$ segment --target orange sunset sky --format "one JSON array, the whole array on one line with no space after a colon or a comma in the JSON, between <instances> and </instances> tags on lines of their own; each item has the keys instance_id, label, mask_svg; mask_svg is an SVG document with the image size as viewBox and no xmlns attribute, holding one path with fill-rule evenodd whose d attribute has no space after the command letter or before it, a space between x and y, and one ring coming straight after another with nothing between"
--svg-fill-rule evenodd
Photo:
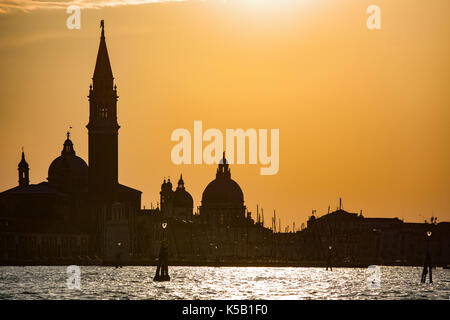
<instances>
[{"instance_id":1,"label":"orange sunset sky","mask_svg":"<svg viewBox=\"0 0 450 320\"><path fill-rule=\"evenodd\" d=\"M203 120L203 129L259 128L280 129L280 165L278 175L260 176L261 165L231 165L231 174L244 191L245 203L255 216L257 203L264 208L266 226L275 208L284 226L295 221L298 227L316 209L320 215L337 206L339 197L343 198L344 209L371 217L398 217L414 223L436 215L439 221L450 221L450 0L344 0L270 0L194 1L135 4L143 1L76 1L81 7L81 30L69 30L66 26L68 1L0 0L0 191L17 185L17 165L24 145L32 183L44 182L51 161L59 155L69 126L77 155L88 161L87 129L88 115L88 93L99 43L101 18L105 20L105 34L112 67L118 88L119 154L119 182L143 191L143 205L157 204L162 178L170 176L175 183L182 172L187 189L193 196L195 206L199 206L203 189L215 176L216 165L174 165L171 160L171 150L176 143L169 140L172 130L184 127L193 133L193 120ZM381 30L368 30L366 8L373 3L381 8Z\"/></svg>"}]
</instances>

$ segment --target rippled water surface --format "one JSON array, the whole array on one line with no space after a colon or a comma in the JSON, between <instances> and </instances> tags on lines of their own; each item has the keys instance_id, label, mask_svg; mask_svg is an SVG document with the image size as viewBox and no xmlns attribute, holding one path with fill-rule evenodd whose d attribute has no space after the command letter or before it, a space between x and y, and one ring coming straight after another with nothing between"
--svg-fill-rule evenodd
<instances>
[{"instance_id":1,"label":"rippled water surface","mask_svg":"<svg viewBox=\"0 0 450 320\"><path fill-rule=\"evenodd\" d=\"M170 282L153 282L155 267L125 267L117 269L113 267L81 266L81 290L67 289L67 266L30 266L28 267L0 267L0 299L446 299L450 299L450 270L439 269L433 270L433 283L420 284L421 267L381 267L381 283L379 289L369 289L366 282L369 275L365 269L351 268L336 268L331 272L321 268L212 267L170 267L169 272L172 278Z\"/></svg>"}]
</instances>

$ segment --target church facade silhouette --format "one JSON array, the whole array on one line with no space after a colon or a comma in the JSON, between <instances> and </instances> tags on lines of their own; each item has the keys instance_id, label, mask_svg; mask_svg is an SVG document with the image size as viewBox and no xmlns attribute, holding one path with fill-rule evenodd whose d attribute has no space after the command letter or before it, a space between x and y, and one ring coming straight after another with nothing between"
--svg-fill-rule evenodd
<instances>
[{"instance_id":1,"label":"church facade silhouette","mask_svg":"<svg viewBox=\"0 0 450 320\"><path fill-rule=\"evenodd\" d=\"M117 117L118 92L115 84L106 44L104 25L102 20L100 42L92 82L89 88L88 155L88 163L78 157L68 131L60 155L52 161L49 167L47 180L36 184L30 184L30 168L23 150L18 167L18 186L0 193L0 264L24 265L29 264L154 264L163 240L168 242L170 259L179 264L237 264L241 263L284 264L290 265L307 261L312 265L323 263L332 256L335 264L349 265L386 263L393 264L398 262L421 265L426 241L422 241L427 230L434 230L430 246L436 248L434 259L440 264L450 264L450 222L406 223L396 218L366 218L359 214L347 212L341 207L320 217L313 214L308 221L308 227L283 233L274 213L270 228L265 227L264 212L257 209L255 220L245 205L244 193L238 183L231 178L231 169L224 153L218 165L215 178L204 189L198 211L194 214L194 199L188 192L181 174L175 189L170 179L162 181L159 205L155 208L141 209L141 191L119 183L118 170L118 135L120 127Z\"/></svg>"}]
</instances>

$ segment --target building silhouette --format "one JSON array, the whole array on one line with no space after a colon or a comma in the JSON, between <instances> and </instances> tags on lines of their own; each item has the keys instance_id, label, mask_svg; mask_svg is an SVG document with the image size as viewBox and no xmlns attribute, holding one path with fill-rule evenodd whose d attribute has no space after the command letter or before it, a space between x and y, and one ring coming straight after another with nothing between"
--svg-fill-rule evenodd
<instances>
[{"instance_id":1,"label":"building silhouette","mask_svg":"<svg viewBox=\"0 0 450 320\"><path fill-rule=\"evenodd\" d=\"M26 264L36 262L45 263L57 263L52 261L53 257L63 257L88 255L89 247L89 235L82 229L78 228L76 217L78 212L82 212L86 193L83 188L83 173L86 173L87 166L81 158L77 159L68 135L61 156L55 159L50 166L48 181L30 185L29 176L29 166L25 159L25 153L23 152L18 168L19 178L19 185L15 187L0 193L0 259L1 263Z\"/></svg>"},{"instance_id":2,"label":"building silhouette","mask_svg":"<svg viewBox=\"0 0 450 320\"><path fill-rule=\"evenodd\" d=\"M193 217L193 210L194 204L193 199L190 193L186 190L183 179L181 174L175 190L173 190L172 184L169 177L168 181L164 180L161 186L160 196L161 212L165 217L170 218L183 219L187 221L192 221Z\"/></svg>"},{"instance_id":3,"label":"building silhouette","mask_svg":"<svg viewBox=\"0 0 450 320\"><path fill-rule=\"evenodd\" d=\"M35 242L38 252L46 244L42 241L46 228L37 227L41 224L47 225L52 232L57 231L58 235L50 234L48 236L58 249L62 245L60 240L68 236L67 231L84 239L83 246L72 241L70 253L64 253L66 257L73 259L80 255L110 259L117 256L117 251L129 252L130 248L130 235L133 218L140 209L141 203L141 191L120 184L118 180L118 131L120 127L117 121L117 103L118 97L107 49L103 22L102 20L100 43L91 84L89 90L89 121L87 125L89 140L89 167L82 158L77 156L68 131L60 156L53 160L49 167L47 181L34 185L29 185L29 168L24 152L18 167L19 175L19 186L0 194L1 215L3 231L8 230L12 225L32 227L28 230L32 235L24 237ZM8 259L20 259L15 252L25 250L6 250L4 256ZM48 254L55 258L62 258L61 250L57 249Z\"/></svg>"},{"instance_id":4,"label":"building silhouette","mask_svg":"<svg viewBox=\"0 0 450 320\"><path fill-rule=\"evenodd\" d=\"M238 183L231 179L231 170L223 152L223 157L219 163L216 174L216 178L208 184L203 193L200 209L200 217L211 225L212 228L217 225L231 225L238 226L246 223L246 219L245 215L246 209L244 205L244 195Z\"/></svg>"},{"instance_id":5,"label":"building silhouette","mask_svg":"<svg viewBox=\"0 0 450 320\"><path fill-rule=\"evenodd\" d=\"M194 213L194 199L188 191L181 174L175 189L169 178L161 183L160 204L149 209L141 208L141 191L121 184L118 175L118 140L119 126L117 116L118 91L115 84L106 44L104 25L102 20L100 42L92 82L89 88L88 155L88 163L77 155L68 130L60 155L50 163L47 180L36 184L30 184L30 168L23 149L18 167L18 186L0 193L0 264L154 264L160 250L162 240L167 241L170 261L182 264L305 264L318 265L326 263L332 246L333 263L344 265L385 263L422 265L425 247L424 234L432 228L433 234L430 243L433 260L442 265L450 264L450 223L417 224L405 223L399 219L369 218L342 210L341 203L336 211L317 217L313 214L307 222L307 228L290 232L276 232L276 216L272 217L272 228L264 226L264 214L257 209L255 221L244 202L244 193L238 183L231 178L231 169L224 153L218 164L215 177L204 189L199 209ZM160 225L167 222L166 230Z\"/></svg>"}]
</instances>

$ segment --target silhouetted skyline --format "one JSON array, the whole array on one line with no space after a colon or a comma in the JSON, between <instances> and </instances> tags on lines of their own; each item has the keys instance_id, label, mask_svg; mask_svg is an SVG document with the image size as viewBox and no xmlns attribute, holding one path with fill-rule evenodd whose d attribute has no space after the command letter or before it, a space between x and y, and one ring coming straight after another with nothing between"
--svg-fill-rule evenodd
<instances>
[{"instance_id":1,"label":"silhouetted skyline","mask_svg":"<svg viewBox=\"0 0 450 320\"><path fill-rule=\"evenodd\" d=\"M68 30L65 25L65 11L34 11L29 14L12 12L0 20L0 64L5 76L0 79L1 117L0 121L2 157L0 161L1 191L17 184L17 166L24 145L32 184L45 180L49 163L59 155L62 141L69 126L78 156L88 160L86 121L88 110L85 100L97 48L99 20L105 18L110 35L108 45L120 94L119 116L124 127L119 132L119 154L118 171L123 183L134 186L143 191L143 206L157 205L160 180L170 175L175 182L181 172L197 207L214 166L174 166L170 160L170 133L175 129L191 126L194 120L201 119L206 127L224 128L280 128L280 169L278 175L261 177L258 173L259 166L233 166L233 172L245 192L247 206L254 212L257 204L269 213L276 209L283 225L305 222L313 209L325 214L328 207L336 208L338 198L343 197L345 209L374 217L398 217L408 221L421 221L434 215L441 221L450 221L448 149L450 134L447 124L449 96L447 86L449 44L443 31L450 22L443 16L449 9L448 1L438 1L424 8L420 1L378 2L383 11L383 29L370 32L365 26L365 9L355 1L353 6L340 4L276 6L267 9L208 3L192 3L125 7L83 11L81 30ZM420 8L420 23L408 17L415 16Z\"/></svg>"}]
</instances>

